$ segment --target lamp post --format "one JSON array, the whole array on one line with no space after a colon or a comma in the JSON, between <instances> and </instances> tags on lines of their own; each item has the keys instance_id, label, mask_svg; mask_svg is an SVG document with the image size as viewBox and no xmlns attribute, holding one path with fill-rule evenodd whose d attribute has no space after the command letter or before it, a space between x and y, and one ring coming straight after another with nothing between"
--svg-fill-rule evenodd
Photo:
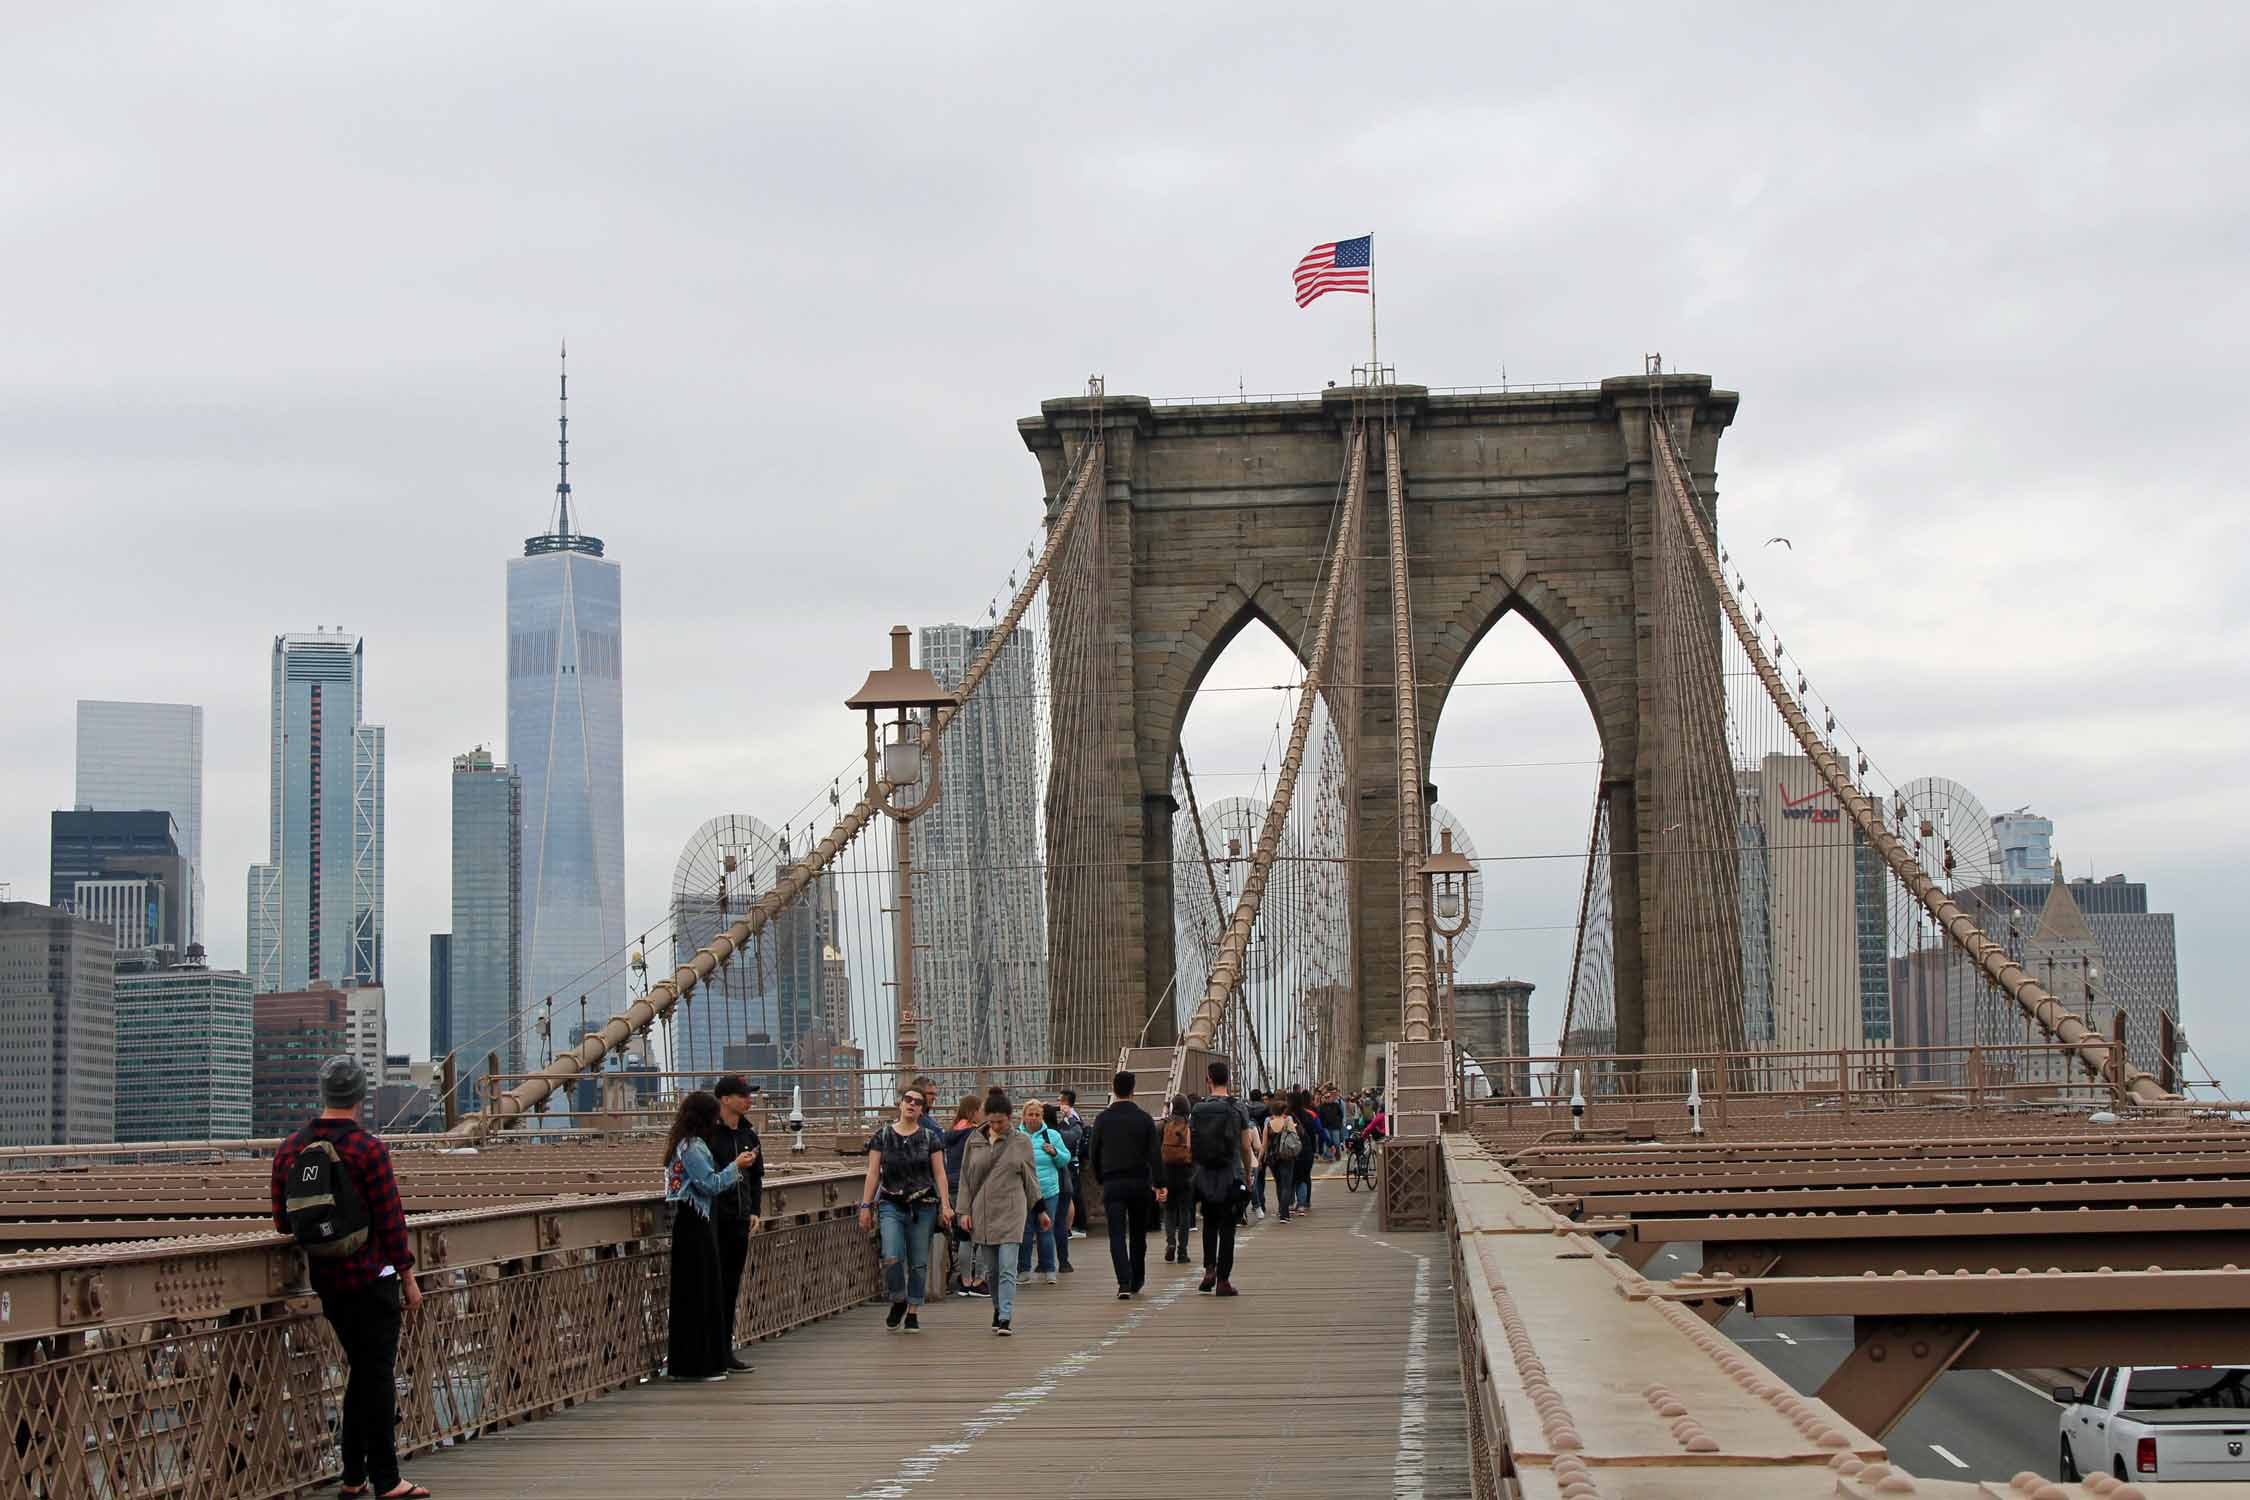
<instances>
[{"instance_id":1,"label":"lamp post","mask_svg":"<svg viewBox=\"0 0 2250 1500\"><path fill-rule=\"evenodd\" d=\"M939 793L939 740L932 734L925 757L922 740L925 726L911 715L916 710L933 710L955 703L954 695L941 687L927 670L912 666L909 628L899 624L891 629L891 665L871 672L859 692L845 702L847 707L866 712L866 760L870 789L882 811L894 821L896 857L897 1062L903 1076L910 1076L917 1066L918 1018L914 1008L913 978L914 946L910 822L933 806ZM893 794L918 787L920 795L904 803ZM879 726L879 716L888 712L896 715L886 726Z\"/></svg>"},{"instance_id":2,"label":"lamp post","mask_svg":"<svg viewBox=\"0 0 2250 1500\"><path fill-rule=\"evenodd\" d=\"M1477 873L1474 863L1454 849L1451 827L1440 828L1440 850L1424 859L1420 875L1430 883L1429 924L1433 933L1445 939L1443 966L1445 1032L1458 1045L1453 941L1466 931L1469 919L1468 900L1469 881Z\"/></svg>"}]
</instances>

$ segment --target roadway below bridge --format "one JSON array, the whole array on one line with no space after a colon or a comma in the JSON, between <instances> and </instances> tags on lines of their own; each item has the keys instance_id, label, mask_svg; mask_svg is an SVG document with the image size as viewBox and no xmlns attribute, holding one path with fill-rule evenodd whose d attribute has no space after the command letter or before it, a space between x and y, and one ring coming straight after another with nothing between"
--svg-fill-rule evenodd
<instances>
[{"instance_id":1,"label":"roadway below bridge","mask_svg":"<svg viewBox=\"0 0 2250 1500\"><path fill-rule=\"evenodd\" d=\"M992 1334L990 1301L953 1297L925 1309L920 1335L886 1334L882 1304L871 1303L748 1350L756 1371L713 1385L642 1384L550 1417L410 1459L406 1475L441 1496L671 1500L746 1495L882 1500L1033 1495L1090 1500L1144 1500L1148 1495L1444 1500L1471 1494L1470 1461L1447 1242L1439 1233L1380 1233L1373 1197L1323 1177L1309 1219L1260 1222L1239 1237L1234 1300L1198 1294L1199 1267L1164 1264L1162 1230L1151 1236L1149 1282L1139 1299L1119 1302L1103 1235L1073 1242L1074 1274L1020 1288L1011 1339Z\"/></svg>"},{"instance_id":2,"label":"roadway below bridge","mask_svg":"<svg viewBox=\"0 0 2250 1500\"><path fill-rule=\"evenodd\" d=\"M1890 1461L1918 1477L1963 1481L2005 1481L2025 1469L2052 1478L2057 1473L2059 1409L2045 1393L2002 1371L1972 1370L1945 1373L1884 1439ZM1736 1310L1721 1321L1720 1330L1801 1393L1813 1395L1855 1346L1853 1321L1846 1317L1756 1318ZM1697 1268L1702 1247L1687 1243L1668 1245L1651 1260L1645 1274L1667 1277Z\"/></svg>"}]
</instances>

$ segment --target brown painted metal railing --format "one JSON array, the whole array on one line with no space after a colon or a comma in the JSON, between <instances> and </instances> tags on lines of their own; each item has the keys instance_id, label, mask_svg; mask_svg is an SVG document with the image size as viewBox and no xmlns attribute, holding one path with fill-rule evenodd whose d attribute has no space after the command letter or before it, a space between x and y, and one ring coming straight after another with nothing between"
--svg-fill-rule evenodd
<instances>
[{"instance_id":1,"label":"brown painted metal railing","mask_svg":"<svg viewBox=\"0 0 2250 1500\"><path fill-rule=\"evenodd\" d=\"M1729 587L1661 407L1652 405L1650 434L1661 502L1673 509L1692 544L1733 632L1797 742L1864 839L1949 937L2042 1032L2071 1048L2085 1073L2139 1102L2154 1103L2177 1098L2148 1073L2125 1064L2115 1043L2103 1037L2028 975L2006 949L1982 931L1923 868L1892 831L1800 709Z\"/></svg>"},{"instance_id":2,"label":"brown painted metal railing","mask_svg":"<svg viewBox=\"0 0 2250 1500\"><path fill-rule=\"evenodd\" d=\"M15 1436L0 1446L0 1495L101 1500L207 1495L249 1500L289 1494L337 1474L333 1436L344 1367L326 1324L306 1295L301 1255L284 1238L260 1233L28 1253L0 1260L0 1428ZM668 1250L660 1193L540 1201L503 1208L413 1216L409 1226L427 1299L406 1321L399 1359L401 1447L409 1453L541 1416L648 1378L661 1360L666 1336ZM753 1239L739 1326L760 1338L845 1310L877 1293L876 1256L852 1214L859 1172L854 1169L800 1176L767 1186L764 1227Z\"/></svg>"},{"instance_id":3,"label":"brown painted metal railing","mask_svg":"<svg viewBox=\"0 0 2250 1500\"><path fill-rule=\"evenodd\" d=\"M780 913L795 903L877 814L888 784L876 783L866 792L804 860L790 867L742 918L714 937L685 965L572 1049L557 1055L548 1068L501 1096L490 1113L466 1118L450 1134L473 1139L522 1117L564 1085L597 1069L602 1059L669 1012L682 999L722 968ZM939 710L921 736L925 757L985 677L1034 599L1072 532L1088 492L1095 488L1104 467L1104 439L1098 426L1077 454L1074 477L1066 480L1068 497L1038 558L956 691L954 704Z\"/></svg>"}]
</instances>

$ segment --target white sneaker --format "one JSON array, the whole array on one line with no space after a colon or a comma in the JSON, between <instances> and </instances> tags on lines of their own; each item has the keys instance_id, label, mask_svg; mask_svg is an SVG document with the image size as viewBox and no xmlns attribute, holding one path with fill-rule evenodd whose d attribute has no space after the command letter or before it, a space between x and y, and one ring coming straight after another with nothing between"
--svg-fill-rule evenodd
<instances>
[{"instance_id":1,"label":"white sneaker","mask_svg":"<svg viewBox=\"0 0 2250 1500\"><path fill-rule=\"evenodd\" d=\"M1081 1229L1074 1229L1071 1233L1072 1239L1084 1239L1088 1238L1088 1232Z\"/></svg>"},{"instance_id":2,"label":"white sneaker","mask_svg":"<svg viewBox=\"0 0 2250 1500\"><path fill-rule=\"evenodd\" d=\"M1058 1284L1059 1278L1057 1272L1050 1271L1045 1274L1045 1282L1049 1285L1054 1285Z\"/></svg>"}]
</instances>

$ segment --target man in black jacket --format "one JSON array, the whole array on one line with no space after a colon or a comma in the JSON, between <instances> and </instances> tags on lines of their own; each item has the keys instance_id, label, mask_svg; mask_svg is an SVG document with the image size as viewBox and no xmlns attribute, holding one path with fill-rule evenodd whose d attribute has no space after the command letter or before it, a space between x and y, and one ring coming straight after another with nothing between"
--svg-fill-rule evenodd
<instances>
[{"instance_id":1,"label":"man in black jacket","mask_svg":"<svg viewBox=\"0 0 2250 1500\"><path fill-rule=\"evenodd\" d=\"M1159 1186L1160 1132L1154 1119L1132 1100L1137 1080L1132 1072L1118 1072L1113 1079L1114 1101L1096 1118L1089 1131L1091 1169L1103 1192L1113 1266L1117 1277L1119 1300L1128 1300L1144 1287L1146 1275L1146 1238L1165 1191Z\"/></svg>"},{"instance_id":2,"label":"man in black jacket","mask_svg":"<svg viewBox=\"0 0 2250 1500\"><path fill-rule=\"evenodd\" d=\"M754 1096L750 1087L742 1076L730 1073L716 1079L712 1091L718 1100L720 1119L707 1141L715 1161L728 1161L745 1150L757 1155L737 1186L714 1200L712 1218L717 1237L722 1284L721 1303L728 1370L746 1373L753 1368L735 1353L736 1312L750 1238L758 1225L762 1209L763 1162L758 1134L748 1119Z\"/></svg>"}]
</instances>

